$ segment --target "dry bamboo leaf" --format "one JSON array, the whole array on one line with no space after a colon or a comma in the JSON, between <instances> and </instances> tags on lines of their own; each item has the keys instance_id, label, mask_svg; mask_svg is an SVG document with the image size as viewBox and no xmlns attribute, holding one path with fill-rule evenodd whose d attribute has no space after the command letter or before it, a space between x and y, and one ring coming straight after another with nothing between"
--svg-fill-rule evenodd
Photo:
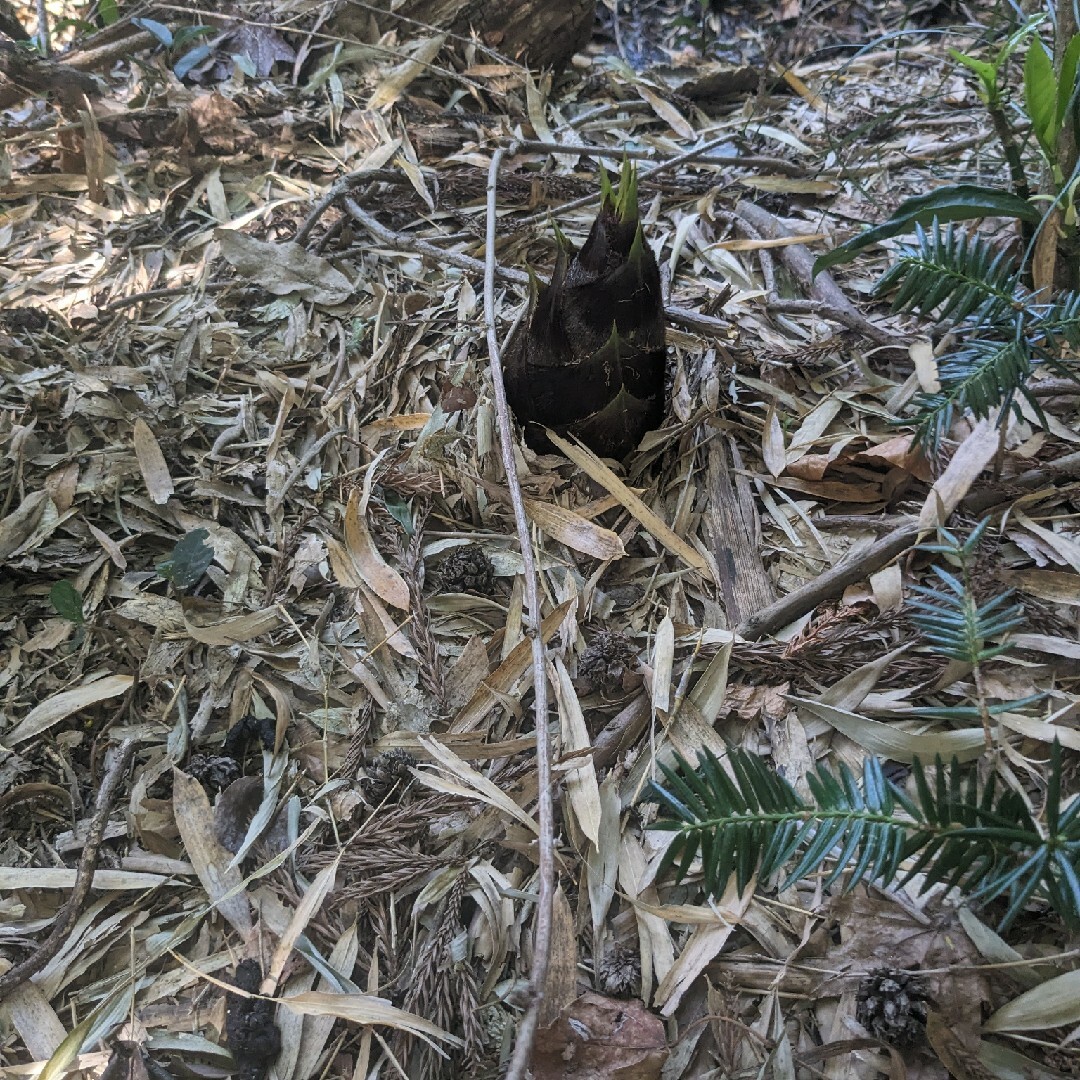
<instances>
[{"instance_id":1,"label":"dry bamboo leaf","mask_svg":"<svg viewBox=\"0 0 1080 1080\"><path fill-rule=\"evenodd\" d=\"M680 703L666 729L666 736L678 752L689 761L696 761L702 748L707 747L720 758L726 756L728 748L724 740L697 708L692 698L688 697Z\"/></svg>"},{"instance_id":2,"label":"dry bamboo leaf","mask_svg":"<svg viewBox=\"0 0 1080 1080\"><path fill-rule=\"evenodd\" d=\"M34 707L19 724L4 737L4 745L11 746L37 735L74 713L102 701L116 697L127 692L134 682L133 677L128 675L114 675L101 678L70 690L58 693Z\"/></svg>"},{"instance_id":3,"label":"dry bamboo leaf","mask_svg":"<svg viewBox=\"0 0 1080 1080\"><path fill-rule=\"evenodd\" d=\"M27 980L10 992L3 1001L3 1014L20 1036L26 1049L34 1059L48 1060L64 1041L67 1031L40 988L35 982Z\"/></svg>"},{"instance_id":4,"label":"dry bamboo leaf","mask_svg":"<svg viewBox=\"0 0 1080 1080\"><path fill-rule=\"evenodd\" d=\"M615 560L624 557L626 553L621 538L615 533L599 526L568 509L557 505L525 499L525 507L528 517L547 535L570 548L603 561Z\"/></svg>"},{"instance_id":5,"label":"dry bamboo leaf","mask_svg":"<svg viewBox=\"0 0 1080 1080\"><path fill-rule=\"evenodd\" d=\"M378 418L360 429L360 438L365 445L372 449L386 435L394 435L422 430L430 420L432 414L428 412L404 414Z\"/></svg>"},{"instance_id":6,"label":"dry bamboo leaf","mask_svg":"<svg viewBox=\"0 0 1080 1080\"><path fill-rule=\"evenodd\" d=\"M334 538L327 536L326 541L329 560L334 579L342 588L351 589L359 589L364 583L363 579L355 567L347 549L343 544Z\"/></svg>"},{"instance_id":7,"label":"dry bamboo leaf","mask_svg":"<svg viewBox=\"0 0 1080 1080\"><path fill-rule=\"evenodd\" d=\"M665 614L656 631L654 641L653 660L652 699L654 708L659 712L669 712L671 705L672 676L674 659L675 636L674 625L669 614Z\"/></svg>"},{"instance_id":8,"label":"dry bamboo leaf","mask_svg":"<svg viewBox=\"0 0 1080 1080\"><path fill-rule=\"evenodd\" d=\"M35 491L28 495L13 512L0 520L0 559L6 559L22 547L34 534L51 501L46 491Z\"/></svg>"},{"instance_id":9,"label":"dry bamboo leaf","mask_svg":"<svg viewBox=\"0 0 1080 1080\"><path fill-rule=\"evenodd\" d=\"M806 699L791 696L789 700L831 726L877 756L910 764L916 756L923 762L932 762L937 754L949 761L955 755L961 763L979 758L985 745L985 735L981 727L917 734L906 731L893 724L870 720L851 712Z\"/></svg>"},{"instance_id":10,"label":"dry bamboo leaf","mask_svg":"<svg viewBox=\"0 0 1080 1080\"><path fill-rule=\"evenodd\" d=\"M273 1067L273 1073L278 1080L291 1076L295 1073L305 1021L313 1018L288 1009L282 1004L274 1012L274 1020L278 1028L280 1039L280 1050ZM291 997L311 991L315 981L316 971L310 967L304 967L292 975L280 993L282 997ZM271 994L269 979L264 979L260 987L262 993ZM324 1020L328 1017L316 1017Z\"/></svg>"},{"instance_id":11,"label":"dry bamboo leaf","mask_svg":"<svg viewBox=\"0 0 1080 1080\"><path fill-rule=\"evenodd\" d=\"M668 923L695 926L715 927L727 925L727 920L710 906L686 904L668 904L652 903L641 900L634 900L635 907Z\"/></svg>"},{"instance_id":12,"label":"dry bamboo leaf","mask_svg":"<svg viewBox=\"0 0 1080 1080\"><path fill-rule=\"evenodd\" d=\"M120 617L150 626L165 633L174 634L185 630L183 607L178 601L165 597L146 595L125 601L117 607L116 614Z\"/></svg>"},{"instance_id":13,"label":"dry bamboo leaf","mask_svg":"<svg viewBox=\"0 0 1080 1080\"><path fill-rule=\"evenodd\" d=\"M305 1018L300 1041L291 1077L300 1080L317 1075L317 1065L333 1028L336 1018L332 1016L310 1016ZM329 967L335 971L351 973L355 964L359 945L355 922L336 943L328 958ZM324 975L320 980L320 992L332 992L333 988Z\"/></svg>"},{"instance_id":14,"label":"dry bamboo leaf","mask_svg":"<svg viewBox=\"0 0 1080 1080\"><path fill-rule=\"evenodd\" d=\"M662 982L676 961L671 935L670 924L640 908L635 904L633 908L638 930L642 968L642 985L645 1002L649 1001L653 975ZM645 880L648 868L644 851L638 838L630 833L623 836L619 851L619 883L622 891L632 904L637 898L649 903L660 903L655 886L642 884Z\"/></svg>"},{"instance_id":15,"label":"dry bamboo leaf","mask_svg":"<svg viewBox=\"0 0 1080 1080\"><path fill-rule=\"evenodd\" d=\"M585 447L573 445L552 432L547 433L553 444L592 479L619 500L620 504L658 541L670 551L711 581L711 577L706 560L690 545L681 538L634 494L598 457Z\"/></svg>"},{"instance_id":16,"label":"dry bamboo leaf","mask_svg":"<svg viewBox=\"0 0 1080 1080\"><path fill-rule=\"evenodd\" d=\"M435 203L425 182L421 168L415 160L410 160L406 153L399 153L394 162L402 171L414 189L425 203L431 213L435 213ZM404 145L408 147L407 141Z\"/></svg>"},{"instance_id":17,"label":"dry bamboo leaf","mask_svg":"<svg viewBox=\"0 0 1080 1080\"><path fill-rule=\"evenodd\" d=\"M187 854L211 903L244 939L252 929L251 911L239 868L228 868L233 856L217 842L214 832L214 818L207 795L199 782L179 769L173 768L173 809L176 822Z\"/></svg>"},{"instance_id":18,"label":"dry bamboo leaf","mask_svg":"<svg viewBox=\"0 0 1080 1080\"><path fill-rule=\"evenodd\" d=\"M902 581L902 571L899 563L894 563L871 575L869 581L875 604L881 612L892 611L899 611L903 604Z\"/></svg>"},{"instance_id":19,"label":"dry bamboo leaf","mask_svg":"<svg viewBox=\"0 0 1080 1080\"><path fill-rule=\"evenodd\" d=\"M0 867L0 890L70 889L75 885L77 873L76 869L23 867ZM160 874L121 870L96 870L94 875L92 888L106 891L119 891L148 889L162 884L183 885L181 881Z\"/></svg>"},{"instance_id":20,"label":"dry bamboo leaf","mask_svg":"<svg viewBox=\"0 0 1080 1080\"><path fill-rule=\"evenodd\" d=\"M934 352L932 342L927 339L916 339L909 347L909 356L913 362L920 389L927 394L935 394L940 392L941 387L937 362Z\"/></svg>"},{"instance_id":21,"label":"dry bamboo leaf","mask_svg":"<svg viewBox=\"0 0 1080 1080\"><path fill-rule=\"evenodd\" d=\"M133 426L133 442L138 465L151 500L158 505L164 505L174 493L174 485L164 455L152 430L142 418L137 418Z\"/></svg>"},{"instance_id":22,"label":"dry bamboo leaf","mask_svg":"<svg viewBox=\"0 0 1080 1080\"><path fill-rule=\"evenodd\" d=\"M1062 637L1049 635L1017 633L1009 636L1009 640L1015 648L1028 650L1075 660L1080 660L1080 642ZM1080 592L1080 580L1076 587Z\"/></svg>"},{"instance_id":23,"label":"dry bamboo leaf","mask_svg":"<svg viewBox=\"0 0 1080 1080\"><path fill-rule=\"evenodd\" d=\"M737 239L721 241L712 246L716 249L726 251L751 251L772 249L809 244L828 238L827 234L815 233L760 239ZM757 177L747 176L739 178L738 182L746 186L765 191L771 191L783 189L795 193L818 194L829 193L835 190L835 185L827 181L802 181L779 177Z\"/></svg>"},{"instance_id":24,"label":"dry bamboo leaf","mask_svg":"<svg viewBox=\"0 0 1080 1080\"><path fill-rule=\"evenodd\" d=\"M559 710L563 756L572 758L572 767L565 772L565 780L568 797L579 826L594 848L599 848L600 838L601 806L599 787L594 764L590 753L591 745L583 713L568 672L561 658L556 657L551 678Z\"/></svg>"},{"instance_id":25,"label":"dry bamboo leaf","mask_svg":"<svg viewBox=\"0 0 1080 1080\"><path fill-rule=\"evenodd\" d=\"M883 656L860 666L835 682L819 696L820 704L841 709L852 710L858 707L868 694L872 692L891 664L910 649L910 645L904 645Z\"/></svg>"},{"instance_id":26,"label":"dry bamboo leaf","mask_svg":"<svg viewBox=\"0 0 1080 1080\"><path fill-rule=\"evenodd\" d=\"M1031 275L1033 291L1044 295L1055 288L1054 278L1062 232L1063 211L1061 207L1055 204L1049 210L1044 221L1038 231L1031 260Z\"/></svg>"},{"instance_id":27,"label":"dry bamboo leaf","mask_svg":"<svg viewBox=\"0 0 1080 1080\"><path fill-rule=\"evenodd\" d=\"M363 499L355 489L351 492L345 512L344 525L345 545L360 580L385 602L401 610L409 610L409 593L408 586L400 574L387 564L376 547L364 519L372 474L369 470Z\"/></svg>"},{"instance_id":28,"label":"dry bamboo leaf","mask_svg":"<svg viewBox=\"0 0 1080 1080\"><path fill-rule=\"evenodd\" d=\"M413 81L425 71L438 54L446 40L446 34L439 34L432 37L420 40L412 44L412 56L392 69L374 90L365 107L370 110L383 110L394 104Z\"/></svg>"},{"instance_id":29,"label":"dry bamboo leaf","mask_svg":"<svg viewBox=\"0 0 1080 1080\"><path fill-rule=\"evenodd\" d=\"M635 90L649 105L660 119L664 120L677 135L691 143L697 141L697 134L695 130L674 106L654 92L640 81L636 81Z\"/></svg>"},{"instance_id":30,"label":"dry bamboo leaf","mask_svg":"<svg viewBox=\"0 0 1080 1080\"><path fill-rule=\"evenodd\" d=\"M277 609L269 608L241 615L222 618L213 617L219 613L218 605L209 605L210 612L202 602L186 596L182 602L185 629L191 638L203 644L218 646L231 646L260 637L277 628L283 621ZM194 622L196 617L208 617L207 621Z\"/></svg>"},{"instance_id":31,"label":"dry bamboo leaf","mask_svg":"<svg viewBox=\"0 0 1080 1080\"><path fill-rule=\"evenodd\" d=\"M524 68L527 114L538 139L547 142L556 142L555 137L548 125L545 110L545 91L550 89L550 75L543 77L544 92L537 84L528 68Z\"/></svg>"},{"instance_id":32,"label":"dry bamboo leaf","mask_svg":"<svg viewBox=\"0 0 1080 1080\"><path fill-rule=\"evenodd\" d=\"M371 1051L372 1031L371 1027L366 1027L361 1036L360 1050L357 1056L357 1060L353 1075L356 1080L367 1077ZM379 971L378 950L373 950L368 972L367 985L367 990L370 995L376 995L379 985Z\"/></svg>"},{"instance_id":33,"label":"dry bamboo leaf","mask_svg":"<svg viewBox=\"0 0 1080 1080\"><path fill-rule=\"evenodd\" d=\"M340 855L318 873L306 890L287 927L280 937L274 951L266 977L272 986L276 986L281 977L286 962L297 940L317 913L335 885L335 876L340 859Z\"/></svg>"},{"instance_id":34,"label":"dry bamboo leaf","mask_svg":"<svg viewBox=\"0 0 1080 1080\"><path fill-rule=\"evenodd\" d=\"M1077 578L1071 573L1059 571L1037 570L1020 570L1004 573L1003 577L1006 584L1045 600L1060 604L1074 606L1080 605L1080 590L1077 586Z\"/></svg>"},{"instance_id":35,"label":"dry bamboo leaf","mask_svg":"<svg viewBox=\"0 0 1080 1080\"><path fill-rule=\"evenodd\" d=\"M86 526L113 563L122 573L127 571L127 561L120 547L105 533L88 521Z\"/></svg>"},{"instance_id":36,"label":"dry bamboo leaf","mask_svg":"<svg viewBox=\"0 0 1080 1080\"><path fill-rule=\"evenodd\" d=\"M983 1027L986 1032L1012 1032L1042 1030L1080 1023L1080 971L1071 971L1049 980L1013 999L992 1015Z\"/></svg>"},{"instance_id":37,"label":"dry bamboo leaf","mask_svg":"<svg viewBox=\"0 0 1080 1080\"><path fill-rule=\"evenodd\" d=\"M463 709L458 713L450 727L450 733L459 734L471 731L480 725L499 697L509 694L519 679L532 667L532 648L530 639L524 639L518 643L492 674L484 681ZM540 635L545 645L560 628L565 618L577 602L576 598L563 602L543 620Z\"/></svg>"},{"instance_id":38,"label":"dry bamboo leaf","mask_svg":"<svg viewBox=\"0 0 1080 1080\"><path fill-rule=\"evenodd\" d=\"M404 1031L419 1037L434 1046L434 1040L438 1040L462 1047L463 1040L445 1031L426 1019L393 1006L384 998L363 994L334 994L315 991L310 991L279 999L282 1006L302 1015L332 1017L363 1025L382 1025Z\"/></svg>"},{"instance_id":39,"label":"dry bamboo leaf","mask_svg":"<svg viewBox=\"0 0 1080 1080\"><path fill-rule=\"evenodd\" d=\"M661 1010L662 1015L672 1016L687 990L724 945L742 917L754 895L756 878L748 883L742 897L738 895L734 879L728 886L723 896L716 901L710 910L714 917L713 924L696 927L672 967L667 973L657 990L653 1005Z\"/></svg>"},{"instance_id":40,"label":"dry bamboo leaf","mask_svg":"<svg viewBox=\"0 0 1080 1080\"><path fill-rule=\"evenodd\" d=\"M811 449L825 434L832 422L843 407L845 403L841 397L833 395L825 398L814 406L805 416L796 430L792 433L788 450L788 464L792 463Z\"/></svg>"},{"instance_id":41,"label":"dry bamboo leaf","mask_svg":"<svg viewBox=\"0 0 1080 1080\"><path fill-rule=\"evenodd\" d=\"M779 477L784 471L787 465L787 456L783 433L774 403L770 404L762 432L762 457L767 469L773 477Z\"/></svg>"},{"instance_id":42,"label":"dry bamboo leaf","mask_svg":"<svg viewBox=\"0 0 1080 1080\"><path fill-rule=\"evenodd\" d=\"M436 790L441 790L479 800L502 811L521 823L532 832L539 834L539 828L534 818L519 806L493 782L475 770L451 750L435 740L421 737L417 742L443 770L443 775L437 775L427 769L414 769L414 774L420 782Z\"/></svg>"},{"instance_id":43,"label":"dry bamboo leaf","mask_svg":"<svg viewBox=\"0 0 1080 1080\"><path fill-rule=\"evenodd\" d=\"M455 712L463 707L478 690L490 671L487 649L480 635L473 634L447 673L447 704L450 711Z\"/></svg>"},{"instance_id":44,"label":"dry bamboo leaf","mask_svg":"<svg viewBox=\"0 0 1080 1080\"><path fill-rule=\"evenodd\" d=\"M957 450L946 469L933 485L920 512L919 523L920 530L933 530L944 524L998 450L1000 438L995 414L979 421Z\"/></svg>"},{"instance_id":45,"label":"dry bamboo leaf","mask_svg":"<svg viewBox=\"0 0 1080 1080\"><path fill-rule=\"evenodd\" d=\"M1037 969L1026 964L1021 953L1011 947L995 932L979 919L969 907L963 906L957 911L958 918L966 933L981 955L988 963L1013 965L1010 971L1010 978L1028 987L1036 986L1050 976L1045 974L1040 975Z\"/></svg>"},{"instance_id":46,"label":"dry bamboo leaf","mask_svg":"<svg viewBox=\"0 0 1080 1080\"><path fill-rule=\"evenodd\" d=\"M707 724L713 725L719 717L727 694L729 664L734 638L733 634L719 648L706 669L699 677L689 697Z\"/></svg>"},{"instance_id":47,"label":"dry bamboo leaf","mask_svg":"<svg viewBox=\"0 0 1080 1080\"><path fill-rule=\"evenodd\" d=\"M1000 1043L984 1039L980 1041L978 1050L979 1060L994 1080L1070 1080L1070 1073L1053 1070L1017 1051ZM1040 237L1046 234L1046 230L1040 230Z\"/></svg>"},{"instance_id":48,"label":"dry bamboo leaf","mask_svg":"<svg viewBox=\"0 0 1080 1080\"><path fill-rule=\"evenodd\" d=\"M1043 719L1007 712L994 715L995 722L1026 737L1048 743L1060 742L1062 746L1072 750L1080 750L1080 732L1062 724L1051 723Z\"/></svg>"},{"instance_id":49,"label":"dry bamboo leaf","mask_svg":"<svg viewBox=\"0 0 1080 1080\"><path fill-rule=\"evenodd\" d=\"M379 633L372 633L368 648L373 653L384 643L388 645L398 654L416 662L417 656L411 641L387 610L381 601L372 591L361 585L357 591L355 599L355 607L365 630L378 628Z\"/></svg>"},{"instance_id":50,"label":"dry bamboo leaf","mask_svg":"<svg viewBox=\"0 0 1080 1080\"><path fill-rule=\"evenodd\" d=\"M550 958L539 1022L541 1029L550 1025L577 996L577 971L578 963L577 936L574 918L565 894L560 883L554 893L552 909Z\"/></svg>"},{"instance_id":51,"label":"dry bamboo leaf","mask_svg":"<svg viewBox=\"0 0 1080 1080\"><path fill-rule=\"evenodd\" d=\"M354 293L354 284L328 260L293 242L271 243L241 233L230 227L216 229L214 235L223 256L240 275L255 282L275 296L295 294L310 302L325 306L332 306L346 302Z\"/></svg>"},{"instance_id":52,"label":"dry bamboo leaf","mask_svg":"<svg viewBox=\"0 0 1080 1080\"><path fill-rule=\"evenodd\" d=\"M1058 556L1080 574L1080 543L1069 536L1058 533L1037 524L1020 510L1014 510L1013 515L1015 522L1044 541Z\"/></svg>"},{"instance_id":53,"label":"dry bamboo leaf","mask_svg":"<svg viewBox=\"0 0 1080 1080\"><path fill-rule=\"evenodd\" d=\"M619 864L620 836L620 807L618 793L618 782L616 776L608 776L599 787L601 813L598 843L587 852L585 868L592 919L593 956L602 955L603 926L613 899Z\"/></svg>"}]
</instances>

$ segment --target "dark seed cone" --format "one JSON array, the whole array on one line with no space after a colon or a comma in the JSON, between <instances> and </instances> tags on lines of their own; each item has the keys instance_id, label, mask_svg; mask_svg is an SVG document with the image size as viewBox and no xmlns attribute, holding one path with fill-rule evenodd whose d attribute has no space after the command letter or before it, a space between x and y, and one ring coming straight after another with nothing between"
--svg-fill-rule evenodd
<instances>
[{"instance_id":1,"label":"dark seed cone","mask_svg":"<svg viewBox=\"0 0 1080 1080\"><path fill-rule=\"evenodd\" d=\"M624 164L617 197L602 172L602 206L580 253L558 233L559 254L548 285L535 285L528 324L508 346L505 362L507 397L531 447L542 452L553 449L542 428L576 437L600 455L621 459L629 455L646 432L659 426L663 416L666 356L664 316L659 271L653 253L644 240L637 204L636 175L629 163Z\"/></svg>"}]
</instances>

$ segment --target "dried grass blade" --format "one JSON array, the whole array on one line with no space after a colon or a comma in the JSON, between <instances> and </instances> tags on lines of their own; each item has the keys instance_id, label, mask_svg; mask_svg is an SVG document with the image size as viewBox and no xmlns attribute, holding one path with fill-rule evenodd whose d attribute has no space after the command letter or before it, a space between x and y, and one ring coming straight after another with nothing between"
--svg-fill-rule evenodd
<instances>
[{"instance_id":1,"label":"dried grass blade","mask_svg":"<svg viewBox=\"0 0 1080 1080\"><path fill-rule=\"evenodd\" d=\"M539 827L535 819L524 810L491 781L476 771L450 749L434 739L420 737L419 744L442 768L444 775L437 775L426 769L413 769L414 774L420 782L434 789L477 799L508 814L534 833L539 834Z\"/></svg>"},{"instance_id":2,"label":"dried grass blade","mask_svg":"<svg viewBox=\"0 0 1080 1080\"><path fill-rule=\"evenodd\" d=\"M128 675L113 675L104 677L67 691L56 694L33 708L15 728L7 734L3 742L9 747L39 734L61 720L91 705L123 694L132 686L134 679Z\"/></svg>"},{"instance_id":3,"label":"dried grass blade","mask_svg":"<svg viewBox=\"0 0 1080 1080\"><path fill-rule=\"evenodd\" d=\"M510 693L515 683L530 669L532 661L532 645L529 638L523 638L494 672L483 682L463 709L458 713L450 727L450 733L459 734L471 731L480 725L499 696L504 696ZM540 635L545 645L559 629L570 610L577 602L577 598L571 598L561 604L542 620Z\"/></svg>"},{"instance_id":4,"label":"dried grass blade","mask_svg":"<svg viewBox=\"0 0 1080 1080\"><path fill-rule=\"evenodd\" d=\"M423 1039L441 1054L442 1051L433 1040L440 1040L456 1046L463 1046L463 1040L445 1031L433 1023L419 1016L394 1007L385 998L364 994L335 994L316 991L309 991L279 999L280 1003L287 1008L303 1015L320 1016L331 1016L363 1025L383 1025L407 1032Z\"/></svg>"},{"instance_id":5,"label":"dried grass blade","mask_svg":"<svg viewBox=\"0 0 1080 1080\"><path fill-rule=\"evenodd\" d=\"M706 560L694 548L680 537L636 495L594 454L582 446L575 446L549 430L547 433L553 444L592 479L620 501L621 505L661 544L708 580L712 579Z\"/></svg>"},{"instance_id":6,"label":"dried grass blade","mask_svg":"<svg viewBox=\"0 0 1080 1080\"><path fill-rule=\"evenodd\" d=\"M175 819L189 858L210 900L241 936L246 937L253 927L247 895L242 891L243 879L238 868L227 869L233 856L217 842L214 834L213 815L207 795L199 782L179 769L173 769L173 806Z\"/></svg>"}]
</instances>

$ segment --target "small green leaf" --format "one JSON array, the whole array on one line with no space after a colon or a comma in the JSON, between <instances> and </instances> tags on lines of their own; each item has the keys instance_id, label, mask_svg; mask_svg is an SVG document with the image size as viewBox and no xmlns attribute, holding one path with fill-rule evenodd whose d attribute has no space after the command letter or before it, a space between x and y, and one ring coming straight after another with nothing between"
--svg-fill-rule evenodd
<instances>
[{"instance_id":1,"label":"small green leaf","mask_svg":"<svg viewBox=\"0 0 1080 1080\"><path fill-rule=\"evenodd\" d=\"M973 72L980 82L979 94L984 104L991 104L996 102L997 94L997 81L998 71L994 64L979 60L954 48L948 48L948 55L954 60Z\"/></svg>"},{"instance_id":2,"label":"small green leaf","mask_svg":"<svg viewBox=\"0 0 1080 1080\"><path fill-rule=\"evenodd\" d=\"M1019 219L1036 225L1040 220L1039 211L1034 205L1004 189L965 185L947 185L925 195L906 200L886 222L866 230L830 252L818 257L813 266L813 275L833 266L851 261L858 252L871 245L912 230L917 225L929 225L936 219L940 223L994 216Z\"/></svg>"},{"instance_id":3,"label":"small green leaf","mask_svg":"<svg viewBox=\"0 0 1080 1080\"><path fill-rule=\"evenodd\" d=\"M172 43L173 48L177 51L206 36L213 32L213 27L199 24L200 25L184 26L177 30Z\"/></svg>"},{"instance_id":4,"label":"small green leaf","mask_svg":"<svg viewBox=\"0 0 1080 1080\"><path fill-rule=\"evenodd\" d=\"M1040 146L1049 161L1054 163L1059 130L1057 120L1058 90L1052 61L1040 39L1035 36L1028 49L1024 66L1024 88L1025 108Z\"/></svg>"},{"instance_id":5,"label":"small green leaf","mask_svg":"<svg viewBox=\"0 0 1080 1080\"><path fill-rule=\"evenodd\" d=\"M119 18L119 8L117 0L99 0L98 5L98 12L103 26L107 27L116 23Z\"/></svg>"},{"instance_id":6,"label":"small green leaf","mask_svg":"<svg viewBox=\"0 0 1080 1080\"><path fill-rule=\"evenodd\" d=\"M173 42L173 35L170 29L159 21L147 18L137 17L132 19L132 23L136 26L151 33L167 48L172 46Z\"/></svg>"},{"instance_id":7,"label":"small green leaf","mask_svg":"<svg viewBox=\"0 0 1080 1080\"><path fill-rule=\"evenodd\" d=\"M77 625L83 624L84 620L83 606L84 602L83 597L69 581L59 581L52 586L49 595L50 602L60 616Z\"/></svg>"},{"instance_id":8,"label":"small green leaf","mask_svg":"<svg viewBox=\"0 0 1080 1080\"><path fill-rule=\"evenodd\" d=\"M408 536L412 537L415 531L413 511L411 500L405 500L396 492L390 489L385 489L382 494L384 506L390 514L403 528Z\"/></svg>"},{"instance_id":9,"label":"small green leaf","mask_svg":"<svg viewBox=\"0 0 1080 1080\"><path fill-rule=\"evenodd\" d=\"M1063 54L1057 89L1057 96L1056 119L1058 131L1061 131L1068 113L1070 103L1076 90L1077 69L1080 62L1080 33L1072 37Z\"/></svg>"},{"instance_id":10,"label":"small green leaf","mask_svg":"<svg viewBox=\"0 0 1080 1080\"><path fill-rule=\"evenodd\" d=\"M174 547L169 559L158 565L157 570L161 575L182 590L190 589L197 584L213 560L214 554L213 548L204 543L209 536L208 529L198 528L187 533Z\"/></svg>"}]
</instances>

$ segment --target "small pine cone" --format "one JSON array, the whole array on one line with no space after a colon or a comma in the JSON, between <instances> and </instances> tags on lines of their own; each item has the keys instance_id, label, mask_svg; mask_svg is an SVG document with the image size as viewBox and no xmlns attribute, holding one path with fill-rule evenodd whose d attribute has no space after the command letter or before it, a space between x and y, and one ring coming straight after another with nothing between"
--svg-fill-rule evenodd
<instances>
[{"instance_id":1,"label":"small pine cone","mask_svg":"<svg viewBox=\"0 0 1080 1080\"><path fill-rule=\"evenodd\" d=\"M241 776L241 766L235 757L227 755L192 754L187 763L187 773L198 781L208 793L212 795L221 792Z\"/></svg>"},{"instance_id":2,"label":"small pine cone","mask_svg":"<svg viewBox=\"0 0 1080 1080\"><path fill-rule=\"evenodd\" d=\"M612 997L629 998L639 994L642 975L640 955L638 948L623 943L615 943L606 949L604 955L597 968L596 974L598 987L600 991Z\"/></svg>"},{"instance_id":3,"label":"small pine cone","mask_svg":"<svg viewBox=\"0 0 1080 1080\"><path fill-rule=\"evenodd\" d=\"M494 583L494 568L489 558L480 546L475 543L453 549L439 565L436 577L436 590L441 593L465 592L488 593L492 590Z\"/></svg>"},{"instance_id":4,"label":"small pine cone","mask_svg":"<svg viewBox=\"0 0 1080 1080\"><path fill-rule=\"evenodd\" d=\"M399 794L412 778L410 770L417 762L415 757L403 749L394 749L376 756L367 770L367 775L361 779L361 789L364 796L371 804L382 803L396 788Z\"/></svg>"},{"instance_id":5,"label":"small pine cone","mask_svg":"<svg viewBox=\"0 0 1080 1080\"><path fill-rule=\"evenodd\" d=\"M874 971L865 976L858 990L856 1000L856 1019L874 1036L889 1044L899 1047L912 1045L924 1038L927 1015L925 996L917 980L907 973L896 969L883 968Z\"/></svg>"},{"instance_id":6,"label":"small pine cone","mask_svg":"<svg viewBox=\"0 0 1080 1080\"><path fill-rule=\"evenodd\" d=\"M638 665L636 650L628 637L620 631L600 630L583 652L578 663L578 675L596 689L610 694L622 692L626 676L636 672Z\"/></svg>"}]
</instances>

